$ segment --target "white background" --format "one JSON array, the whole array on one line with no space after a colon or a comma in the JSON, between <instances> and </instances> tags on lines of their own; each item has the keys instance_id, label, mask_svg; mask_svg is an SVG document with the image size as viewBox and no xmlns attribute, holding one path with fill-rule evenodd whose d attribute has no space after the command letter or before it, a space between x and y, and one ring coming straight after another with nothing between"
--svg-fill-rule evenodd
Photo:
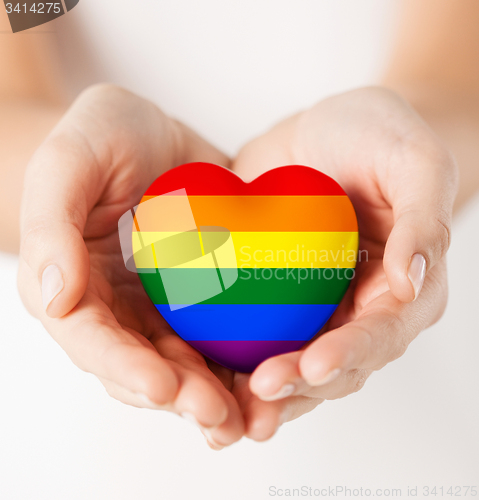
<instances>
[{"instance_id":1,"label":"white background","mask_svg":"<svg viewBox=\"0 0 479 500\"><path fill-rule=\"evenodd\" d=\"M34 319L27 316L15 288L16 258L0 254L0 398L0 499L266 499L270 485L284 488L341 486L372 488L402 488L405 497L408 487L443 486L479 485L479 387L477 306L479 271L475 264L479 242L479 198L456 221L450 259L450 301L445 317L413 343L404 357L372 376L362 391L343 400L323 404L313 412L283 427L271 441L259 445L245 440L218 454L208 449L197 429L174 415L127 407L109 398L95 378L79 371ZM53 24L60 36L73 93L86 84L102 79L119 83L157 102L168 112L185 121L232 155L244 141L272 125L275 121L331 93L376 81L386 57L394 22L395 2L391 0L267 1L172 1L82 0L76 9Z\"/></svg>"}]
</instances>

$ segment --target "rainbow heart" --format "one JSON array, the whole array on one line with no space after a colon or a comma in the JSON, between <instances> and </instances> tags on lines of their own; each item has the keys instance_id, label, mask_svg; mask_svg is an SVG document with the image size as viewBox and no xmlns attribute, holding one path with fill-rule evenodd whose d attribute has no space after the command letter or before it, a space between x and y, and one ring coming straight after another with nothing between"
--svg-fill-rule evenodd
<instances>
[{"instance_id":1,"label":"rainbow heart","mask_svg":"<svg viewBox=\"0 0 479 500\"><path fill-rule=\"evenodd\" d=\"M354 274L358 247L358 233L356 216L349 198L335 181L321 172L305 166L286 166L269 171L250 183L245 183L231 171L213 164L191 163L173 169L160 176L146 191L135 213L132 238L134 261L145 290L162 316L183 339L203 354L226 367L248 373L268 357L296 350L307 342L323 327L343 297Z\"/></svg>"}]
</instances>

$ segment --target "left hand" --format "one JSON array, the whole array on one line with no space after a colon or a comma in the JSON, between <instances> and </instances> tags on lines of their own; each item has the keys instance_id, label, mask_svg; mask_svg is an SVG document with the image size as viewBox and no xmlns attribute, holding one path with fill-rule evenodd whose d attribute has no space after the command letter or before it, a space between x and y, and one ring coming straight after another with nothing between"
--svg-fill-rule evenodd
<instances>
[{"instance_id":1,"label":"left hand","mask_svg":"<svg viewBox=\"0 0 479 500\"><path fill-rule=\"evenodd\" d=\"M25 305L80 368L95 375L112 397L124 403L139 407L170 411L196 423L212 446L229 445L241 438L244 430L241 411L229 389L233 379L233 372L207 362L202 355L176 335L149 300L138 276L124 267L118 234L118 219L140 199L145 189L158 175L180 164L200 159L229 165L229 159L182 124L169 118L152 103L116 86L101 84L89 88L82 93L32 158L25 174L21 223L22 239L18 280L19 290Z\"/></svg>"},{"instance_id":2,"label":"left hand","mask_svg":"<svg viewBox=\"0 0 479 500\"><path fill-rule=\"evenodd\" d=\"M258 441L270 438L282 423L308 412L326 399L336 399L358 391L372 372L401 356L418 333L438 320L443 313L447 299L446 254L449 244L452 208L457 186L456 166L449 153L427 125L401 97L386 89L368 87L324 100L311 109L282 122L263 136L252 141L240 151L232 169L248 182L268 170L282 165L301 164L316 168L337 180L349 196L357 212L360 238L360 250L367 250L368 259L358 262L355 278L339 307L321 332L326 332L301 351L284 354L264 361L252 375L236 374L233 391L243 409L247 436Z\"/></svg>"}]
</instances>

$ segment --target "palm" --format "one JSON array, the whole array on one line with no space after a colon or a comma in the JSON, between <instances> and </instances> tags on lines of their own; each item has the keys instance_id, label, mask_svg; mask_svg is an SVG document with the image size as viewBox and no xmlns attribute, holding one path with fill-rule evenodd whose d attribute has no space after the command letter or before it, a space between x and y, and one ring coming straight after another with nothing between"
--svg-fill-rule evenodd
<instances>
[{"instance_id":1,"label":"palm","mask_svg":"<svg viewBox=\"0 0 479 500\"><path fill-rule=\"evenodd\" d=\"M376 108L364 99L356 102L341 97L320 103L317 107L283 122L261 137L254 140L241 149L232 169L248 181L273 168L283 165L300 164L317 168L338 181L350 198L357 214L359 231L359 259L356 269L356 275L338 308L320 333L320 338L312 341L300 352L286 354L267 360L253 373L249 384L254 394L279 394L282 388L292 383L296 388L293 396L272 401L264 401L255 396L249 399L250 410L246 409L247 426L262 419L261 413L269 412L273 422L295 418L310 410L326 399L341 397L360 388L371 372L402 353L411 337L397 335L393 340L393 321L400 327L401 323L397 318L406 309L391 293L384 265L386 245L394 224L392 204L387 198L395 182L391 169L402 172L394 163L395 155L402 159L399 147L403 144L383 123L391 115L396 115L405 135L417 126L416 118L400 102L378 93L381 106ZM357 365L342 371L338 379L323 386L309 386L304 379L304 366L313 373L317 366L330 363L347 364L353 357L360 359ZM365 357L372 339L368 332L382 323L386 331L373 352L381 359L376 360ZM439 264L432 274L442 275L445 266Z\"/></svg>"},{"instance_id":2,"label":"palm","mask_svg":"<svg viewBox=\"0 0 479 500\"><path fill-rule=\"evenodd\" d=\"M97 307L106 306L111 315L107 315L104 319L115 320L123 328L129 331L146 346L156 349L162 357L189 367L193 364L198 373L210 377L211 373L202 355L185 342L175 333L158 312L147 295L137 275L127 270L124 265L117 233L113 233L102 238L85 241L90 254L91 268L91 276L89 291L97 298ZM97 312L93 307L91 311L92 317Z\"/></svg>"},{"instance_id":3,"label":"palm","mask_svg":"<svg viewBox=\"0 0 479 500\"><path fill-rule=\"evenodd\" d=\"M87 306L81 309L82 325L88 324L92 330L104 327L114 328L122 333L122 343L131 345L140 359L148 351L158 353L176 375L181 384L175 400L161 407L179 413L184 409L177 399L189 399L188 404L196 406L194 413L200 422L214 421L215 407L218 407L218 399L222 399L228 408L228 417L223 429L222 441L228 443L237 439L242 428L240 409L230 391L233 385L234 373L210 361L184 341L176 334L158 312L147 295L137 274L127 270L124 264L118 233L113 227L112 222L117 221L128 206L134 206L144 190L153 179L146 178L145 185L126 195L122 193L121 200L112 199L110 194L118 191L117 186L108 186L104 195L90 215L85 232L85 241L90 260L90 281L83 301L87 300ZM119 389L116 385L100 377L110 394L117 398L134 405L143 404ZM100 212L103 216L101 225L93 224ZM132 168L132 174L138 173L136 169ZM181 394L187 392L188 396Z\"/></svg>"}]
</instances>

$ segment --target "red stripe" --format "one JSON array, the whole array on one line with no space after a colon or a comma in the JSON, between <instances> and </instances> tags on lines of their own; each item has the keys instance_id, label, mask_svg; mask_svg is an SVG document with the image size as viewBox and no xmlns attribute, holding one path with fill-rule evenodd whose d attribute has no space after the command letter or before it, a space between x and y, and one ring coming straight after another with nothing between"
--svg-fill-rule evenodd
<instances>
[{"instance_id":1,"label":"red stripe","mask_svg":"<svg viewBox=\"0 0 479 500\"><path fill-rule=\"evenodd\" d=\"M345 193L338 183L328 176L310 167L295 165L281 167L268 171L250 183L243 182L241 178L226 168L207 163L191 163L180 166L165 173L156 180L145 192L145 196L154 196L185 188L188 196L228 196L239 195L262 196L268 195L275 196L344 196Z\"/></svg>"}]
</instances>

